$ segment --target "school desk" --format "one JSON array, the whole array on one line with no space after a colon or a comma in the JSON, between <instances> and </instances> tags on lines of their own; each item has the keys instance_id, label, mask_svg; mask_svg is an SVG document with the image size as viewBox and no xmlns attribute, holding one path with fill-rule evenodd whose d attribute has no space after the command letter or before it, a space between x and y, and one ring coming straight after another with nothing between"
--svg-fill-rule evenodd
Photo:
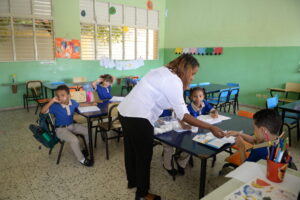
<instances>
[{"instance_id":1,"label":"school desk","mask_svg":"<svg viewBox=\"0 0 300 200\"><path fill-rule=\"evenodd\" d=\"M43 85L45 93L45 98L48 98L48 93L47 93L49 89L51 92L53 98L54 96L54 92L56 88L60 85L62 84L43 83ZM90 83L92 82L84 82L80 83L63 83L69 87L75 87L79 88L83 86L85 84Z\"/></svg>"},{"instance_id":2,"label":"school desk","mask_svg":"<svg viewBox=\"0 0 300 200\"><path fill-rule=\"evenodd\" d=\"M215 149L210 147L193 141L193 137L198 133L193 133L190 131L179 133L172 131L158 135L154 135L154 138L159 141L165 143L178 149L193 155L201 159L200 175L199 198L204 197L205 191L206 172L207 160L208 158L212 158L219 153L224 151L228 149L231 145L226 145L220 149ZM253 133L252 120L248 118L238 116L226 113L219 113L222 115L229 116L231 119L223 121L220 123L215 125L219 127L223 130L239 130L237 131L243 130L244 133L251 134ZM209 132L208 130L198 130L204 133Z\"/></svg>"},{"instance_id":3,"label":"school desk","mask_svg":"<svg viewBox=\"0 0 300 200\"><path fill-rule=\"evenodd\" d=\"M227 178L231 180L229 180L221 186L216 189L207 195L203 198L200 200L222 199L233 192L240 187L245 184L245 183L241 181L234 178ZM287 173L296 176L300 178L300 172L288 168L286 172ZM266 165L266 161L265 160L261 160L257 162L259 164Z\"/></svg>"}]
</instances>

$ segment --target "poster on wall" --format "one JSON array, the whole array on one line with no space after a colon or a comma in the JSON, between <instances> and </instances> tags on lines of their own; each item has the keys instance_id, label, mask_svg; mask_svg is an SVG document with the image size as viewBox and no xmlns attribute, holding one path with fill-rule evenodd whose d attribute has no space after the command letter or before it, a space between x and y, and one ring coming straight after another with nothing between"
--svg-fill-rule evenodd
<instances>
[{"instance_id":1,"label":"poster on wall","mask_svg":"<svg viewBox=\"0 0 300 200\"><path fill-rule=\"evenodd\" d=\"M80 59L80 40L70 40L62 38L57 38L55 39L56 45L56 58L63 58L76 59Z\"/></svg>"},{"instance_id":2,"label":"poster on wall","mask_svg":"<svg viewBox=\"0 0 300 200\"><path fill-rule=\"evenodd\" d=\"M131 70L136 69L142 66L144 66L144 60L141 58L140 58L136 60L132 60L124 61L120 60L118 61L112 60L106 57L102 57L100 60L100 66L102 66L106 68L120 70Z\"/></svg>"}]
</instances>

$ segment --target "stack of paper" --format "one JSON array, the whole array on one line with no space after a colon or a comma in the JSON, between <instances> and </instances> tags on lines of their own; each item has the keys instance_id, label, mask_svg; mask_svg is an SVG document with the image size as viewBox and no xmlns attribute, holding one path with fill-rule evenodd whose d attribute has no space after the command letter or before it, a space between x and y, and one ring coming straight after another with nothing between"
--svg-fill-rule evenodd
<instances>
[{"instance_id":1,"label":"stack of paper","mask_svg":"<svg viewBox=\"0 0 300 200\"><path fill-rule=\"evenodd\" d=\"M196 118L198 119L205 122L210 124L214 124L219 123L225 120L231 119L231 118L226 116L220 115L216 118L213 118L209 115L201 115L198 117Z\"/></svg>"},{"instance_id":2,"label":"stack of paper","mask_svg":"<svg viewBox=\"0 0 300 200\"><path fill-rule=\"evenodd\" d=\"M220 149L218 148L220 148L226 144L234 144L235 142L235 138L231 136L229 137L218 138L214 136L210 131L209 133L203 134L199 134L194 137L193 140L194 141L210 146L214 148Z\"/></svg>"},{"instance_id":3,"label":"stack of paper","mask_svg":"<svg viewBox=\"0 0 300 200\"><path fill-rule=\"evenodd\" d=\"M112 102L119 102L124 101L122 100L126 97L118 96L113 96L112 99L109 100Z\"/></svg>"},{"instance_id":4,"label":"stack of paper","mask_svg":"<svg viewBox=\"0 0 300 200\"><path fill-rule=\"evenodd\" d=\"M79 112L82 113L89 112L93 112L100 111L100 109L96 106L86 106L84 107L78 107Z\"/></svg>"}]
</instances>

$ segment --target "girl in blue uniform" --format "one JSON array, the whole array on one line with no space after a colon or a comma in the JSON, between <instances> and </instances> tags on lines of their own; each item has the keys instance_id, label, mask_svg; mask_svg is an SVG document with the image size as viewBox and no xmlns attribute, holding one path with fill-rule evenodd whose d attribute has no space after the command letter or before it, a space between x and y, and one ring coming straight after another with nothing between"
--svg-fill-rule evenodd
<instances>
[{"instance_id":1,"label":"girl in blue uniform","mask_svg":"<svg viewBox=\"0 0 300 200\"><path fill-rule=\"evenodd\" d=\"M108 74L103 74L105 75L101 75L97 80L92 83L94 89L96 90L99 97L103 102L102 103L98 103L98 107L101 108L103 108L107 106L109 102L109 101L112 97L111 92L111 85L112 85L114 80L113 76L112 76Z\"/></svg>"}]
</instances>

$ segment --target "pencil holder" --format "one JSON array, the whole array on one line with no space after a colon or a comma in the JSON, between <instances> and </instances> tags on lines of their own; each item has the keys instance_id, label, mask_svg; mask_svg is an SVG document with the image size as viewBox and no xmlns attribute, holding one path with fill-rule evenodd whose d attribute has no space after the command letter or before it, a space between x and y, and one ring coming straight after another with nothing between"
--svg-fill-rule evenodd
<instances>
[{"instance_id":1,"label":"pencil holder","mask_svg":"<svg viewBox=\"0 0 300 200\"><path fill-rule=\"evenodd\" d=\"M282 182L284 178L286 170L288 166L288 164L286 163L277 163L273 161L269 160L267 160L267 177L270 181L278 183Z\"/></svg>"}]
</instances>

